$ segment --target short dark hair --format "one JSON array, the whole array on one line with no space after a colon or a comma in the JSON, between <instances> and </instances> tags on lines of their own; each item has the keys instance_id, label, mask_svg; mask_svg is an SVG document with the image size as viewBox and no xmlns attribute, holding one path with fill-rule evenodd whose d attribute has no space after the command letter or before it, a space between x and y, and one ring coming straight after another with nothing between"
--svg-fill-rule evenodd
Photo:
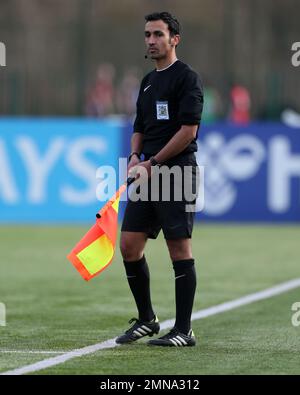
<instances>
[{"instance_id":1,"label":"short dark hair","mask_svg":"<svg viewBox=\"0 0 300 395\"><path fill-rule=\"evenodd\" d=\"M145 20L146 22L153 21L161 20L167 24L171 36L178 35L180 34L180 29L181 29L179 21L173 16L168 12L155 12L145 16Z\"/></svg>"}]
</instances>

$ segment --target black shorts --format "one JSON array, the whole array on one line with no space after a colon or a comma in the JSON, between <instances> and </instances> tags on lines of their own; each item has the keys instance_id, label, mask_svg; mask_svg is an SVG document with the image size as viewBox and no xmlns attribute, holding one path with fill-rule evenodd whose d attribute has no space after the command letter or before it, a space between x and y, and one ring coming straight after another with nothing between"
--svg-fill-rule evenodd
<instances>
[{"instance_id":1,"label":"black shorts","mask_svg":"<svg viewBox=\"0 0 300 395\"><path fill-rule=\"evenodd\" d=\"M173 158L163 164L170 169L178 166L177 170L181 169L182 178L180 182L172 175L166 179L160 176L159 181L159 194L154 200L151 194L151 179L149 179L148 184L149 193L147 201L140 200L134 201L128 199L121 230L131 232L143 232L147 234L149 238L156 239L161 229L163 230L164 237L168 240L186 238L191 238L192 234L195 212L196 195L199 183L199 171L194 153L190 153ZM167 185L170 191L168 202L166 201L162 191ZM192 195L184 192L183 187L187 190L192 191ZM176 187L178 193L180 188L182 193L176 195ZM151 178L153 178L158 175L153 174Z\"/></svg>"}]
</instances>

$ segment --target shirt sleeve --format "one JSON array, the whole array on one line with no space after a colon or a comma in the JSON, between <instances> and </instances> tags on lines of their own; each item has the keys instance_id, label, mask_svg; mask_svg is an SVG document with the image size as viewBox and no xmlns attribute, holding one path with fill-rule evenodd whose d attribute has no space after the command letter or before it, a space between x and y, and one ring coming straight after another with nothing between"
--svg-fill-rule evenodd
<instances>
[{"instance_id":1,"label":"shirt sleeve","mask_svg":"<svg viewBox=\"0 0 300 395\"><path fill-rule=\"evenodd\" d=\"M190 70L184 74L183 78L180 82L178 92L179 107L178 118L179 122L183 125L193 125L200 124L202 114L203 106L203 89L202 84L199 77L197 73L192 70Z\"/></svg>"},{"instance_id":2,"label":"shirt sleeve","mask_svg":"<svg viewBox=\"0 0 300 395\"><path fill-rule=\"evenodd\" d=\"M142 114L141 104L141 100L140 100L142 89L143 83L142 81L138 97L136 104L136 116L133 127L133 133L144 133L144 124Z\"/></svg>"}]
</instances>

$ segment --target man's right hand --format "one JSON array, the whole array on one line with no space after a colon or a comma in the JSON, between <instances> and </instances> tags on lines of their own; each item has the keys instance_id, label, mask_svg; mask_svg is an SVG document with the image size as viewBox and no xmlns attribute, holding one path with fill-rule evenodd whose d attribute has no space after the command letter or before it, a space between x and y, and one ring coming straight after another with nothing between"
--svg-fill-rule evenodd
<instances>
[{"instance_id":1,"label":"man's right hand","mask_svg":"<svg viewBox=\"0 0 300 395\"><path fill-rule=\"evenodd\" d=\"M132 168L140 163L140 160L137 155L133 155L131 158L130 162L128 163L127 172L129 176L130 173L129 172L131 168Z\"/></svg>"}]
</instances>

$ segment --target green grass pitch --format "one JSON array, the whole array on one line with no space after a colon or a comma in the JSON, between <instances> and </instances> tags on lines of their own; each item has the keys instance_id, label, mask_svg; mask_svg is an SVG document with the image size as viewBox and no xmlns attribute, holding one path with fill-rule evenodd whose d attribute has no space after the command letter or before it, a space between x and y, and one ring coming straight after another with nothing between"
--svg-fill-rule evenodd
<instances>
[{"instance_id":1,"label":"green grass pitch","mask_svg":"<svg viewBox=\"0 0 300 395\"><path fill-rule=\"evenodd\" d=\"M7 311L7 326L0 326L0 372L24 366L56 355L32 353L28 351L67 351L101 342L116 336L128 327L127 320L137 315L126 279L119 251L111 265L97 277L86 283L66 259L67 254L87 230L89 226L41 227L28 227L0 226L1 249L0 268L0 302L5 303ZM198 345L193 348L153 348L146 345L144 339L134 344L96 352L35 373L40 374L129 374L173 374L299 374L300 327L293 327L291 322L293 302L300 301L300 288L295 290L227 312L192 322ZM238 298L294 278L299 278L299 245L300 227L282 226L197 225L194 230L193 249L196 261L198 282L194 311ZM174 317L174 275L163 237L148 242L146 253L150 268L153 305L161 322Z\"/></svg>"}]
</instances>

